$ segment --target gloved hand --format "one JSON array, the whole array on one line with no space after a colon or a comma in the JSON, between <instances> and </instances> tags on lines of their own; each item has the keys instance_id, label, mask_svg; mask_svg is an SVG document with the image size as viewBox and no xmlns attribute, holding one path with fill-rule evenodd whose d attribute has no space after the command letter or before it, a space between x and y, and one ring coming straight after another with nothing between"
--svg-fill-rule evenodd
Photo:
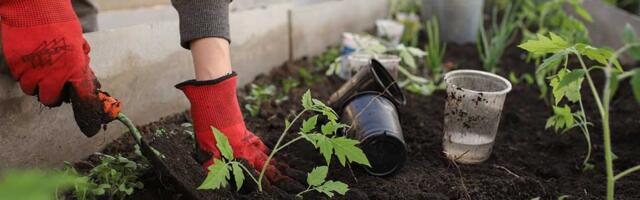
<instances>
[{"instance_id":1,"label":"gloved hand","mask_svg":"<svg viewBox=\"0 0 640 200\"><path fill-rule=\"evenodd\" d=\"M220 153L216 146L216 142L211 129L212 126L221 131L228 139L234 153L234 157L246 160L251 166L259 171L266 167L266 176L271 183L277 186L282 184L284 188L303 191L304 187L299 182L295 181L275 167L276 162L266 163L268 148L263 144L261 140L246 128L242 114L237 100L236 87L237 77L235 73L214 80L206 81L198 81L194 80L186 81L175 86L184 92L191 104L191 112L195 134L198 146L201 150L211 154L216 158L220 158ZM204 165L205 169L212 164L213 159L210 157Z\"/></svg>"},{"instance_id":2,"label":"gloved hand","mask_svg":"<svg viewBox=\"0 0 640 200\"><path fill-rule=\"evenodd\" d=\"M99 91L100 85L93 72L89 67L89 55L90 47L83 37L80 24L72 8L70 0L1 0L0 9L2 40L2 47L5 59L12 75L19 82L23 92L29 95L36 95L41 103L49 107L59 106L63 102L71 102L73 107L75 119L82 132L89 137L94 135L99 131L101 126L115 119L119 111L120 103L106 93Z\"/></svg>"}]
</instances>

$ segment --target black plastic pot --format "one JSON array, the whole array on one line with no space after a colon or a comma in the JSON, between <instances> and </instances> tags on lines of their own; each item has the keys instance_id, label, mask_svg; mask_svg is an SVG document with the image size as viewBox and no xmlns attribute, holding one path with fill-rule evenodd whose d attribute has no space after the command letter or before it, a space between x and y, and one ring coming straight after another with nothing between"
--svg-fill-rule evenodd
<instances>
[{"instance_id":1,"label":"black plastic pot","mask_svg":"<svg viewBox=\"0 0 640 200\"><path fill-rule=\"evenodd\" d=\"M396 82L382 64L377 61L378 60L373 59L370 65L365 67L361 67L359 71L347 82L343 85L329 98L328 105L337 111L341 111L352 98L359 95L367 93L376 93L384 95L397 105L403 105L407 102L401 89Z\"/></svg>"},{"instance_id":2,"label":"black plastic pot","mask_svg":"<svg viewBox=\"0 0 640 200\"><path fill-rule=\"evenodd\" d=\"M370 162L371 166L364 169L369 173L376 176L384 176L389 175L400 169L406 161L407 153L407 148L404 140L395 105L386 97L379 94L373 94L369 93L356 96L348 102L341 117L341 121L352 126L346 132L347 137L359 140L361 149L363 150Z\"/></svg>"}]
</instances>

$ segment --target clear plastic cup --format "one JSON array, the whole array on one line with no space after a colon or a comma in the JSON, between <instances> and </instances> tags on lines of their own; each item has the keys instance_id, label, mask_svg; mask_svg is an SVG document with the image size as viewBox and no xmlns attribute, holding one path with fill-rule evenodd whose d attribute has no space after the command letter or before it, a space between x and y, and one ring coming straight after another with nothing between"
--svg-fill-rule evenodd
<instances>
[{"instance_id":1,"label":"clear plastic cup","mask_svg":"<svg viewBox=\"0 0 640 200\"><path fill-rule=\"evenodd\" d=\"M504 102L507 94L512 88L511 83L506 79L497 75L483 71L471 70L455 70L446 74L444 78L447 85L447 92L444 119L444 131L443 146L444 152L449 159L459 163L471 164L483 162L489 158L492 151L500 120Z\"/></svg>"},{"instance_id":2,"label":"clear plastic cup","mask_svg":"<svg viewBox=\"0 0 640 200\"><path fill-rule=\"evenodd\" d=\"M369 65L371 63L371 59L377 59L391 75L395 79L398 75L398 68L401 60L399 56L383 54L381 55L375 55L359 52L348 55L348 60L349 64L348 67L342 67L339 69L338 76L344 80L347 80L361 68L361 67Z\"/></svg>"},{"instance_id":3,"label":"clear plastic cup","mask_svg":"<svg viewBox=\"0 0 640 200\"><path fill-rule=\"evenodd\" d=\"M382 54L383 55L378 55L374 57L387 69L387 70L392 76L396 80L398 76L399 66L401 59L399 56L394 55Z\"/></svg>"}]
</instances>

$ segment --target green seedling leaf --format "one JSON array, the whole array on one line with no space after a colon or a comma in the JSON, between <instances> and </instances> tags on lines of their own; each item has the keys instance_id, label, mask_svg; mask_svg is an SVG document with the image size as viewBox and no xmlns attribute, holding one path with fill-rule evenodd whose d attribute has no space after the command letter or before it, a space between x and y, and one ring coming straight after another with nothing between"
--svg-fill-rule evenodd
<instances>
[{"instance_id":1,"label":"green seedling leaf","mask_svg":"<svg viewBox=\"0 0 640 200\"><path fill-rule=\"evenodd\" d=\"M637 43L640 43L640 38L639 40L635 30L630 24L626 24L623 33L623 42L628 45L634 45L628 50L628 54L636 60L640 60L640 48Z\"/></svg>"},{"instance_id":2,"label":"green seedling leaf","mask_svg":"<svg viewBox=\"0 0 640 200\"><path fill-rule=\"evenodd\" d=\"M331 197L330 198L334 196L334 192L343 195L345 195L348 190L349 190L348 185L342 182L338 181L327 181L322 185L316 188L317 191L323 193L329 197Z\"/></svg>"},{"instance_id":3,"label":"green seedling leaf","mask_svg":"<svg viewBox=\"0 0 640 200\"><path fill-rule=\"evenodd\" d=\"M323 182L324 184L328 171L328 167L326 166L322 166L314 168L307 176L307 181L308 185L313 186L320 186Z\"/></svg>"},{"instance_id":4,"label":"green seedling leaf","mask_svg":"<svg viewBox=\"0 0 640 200\"><path fill-rule=\"evenodd\" d=\"M304 120L301 128L301 132L304 133L310 133L315 129L317 122L318 115L314 115L306 120Z\"/></svg>"},{"instance_id":5,"label":"green seedling leaf","mask_svg":"<svg viewBox=\"0 0 640 200\"><path fill-rule=\"evenodd\" d=\"M584 172L591 171L596 167L593 164L589 163L584 163L583 166L582 171Z\"/></svg>"},{"instance_id":6,"label":"green seedling leaf","mask_svg":"<svg viewBox=\"0 0 640 200\"><path fill-rule=\"evenodd\" d=\"M399 55L404 63L409 67L412 69L416 69L417 67L417 65L414 58L413 57L408 51L400 51Z\"/></svg>"},{"instance_id":7,"label":"green seedling leaf","mask_svg":"<svg viewBox=\"0 0 640 200\"><path fill-rule=\"evenodd\" d=\"M581 99L580 88L584 79L579 76L584 76L584 71L580 72L570 71L566 69L561 69L558 73L551 81L550 84L552 88L552 93L555 99L555 106L565 97L572 102L576 102ZM572 74L569 78L567 74ZM581 71L580 69L575 71Z\"/></svg>"},{"instance_id":8,"label":"green seedling leaf","mask_svg":"<svg viewBox=\"0 0 640 200\"><path fill-rule=\"evenodd\" d=\"M331 138L331 142L334 148L335 154L342 166L345 166L347 160L350 162L355 162L370 167L370 164L366 156L361 149L355 146L360 143L356 140L349 139L345 137L334 137L336 138Z\"/></svg>"},{"instance_id":9,"label":"green seedling leaf","mask_svg":"<svg viewBox=\"0 0 640 200\"><path fill-rule=\"evenodd\" d=\"M604 48L597 48L589 45L583 44L577 44L575 47L578 52L583 55L587 56L589 59L594 60L603 65L607 65L614 54L612 50ZM618 60L617 59L612 62L616 68L620 71L624 71L623 70Z\"/></svg>"},{"instance_id":10,"label":"green seedling leaf","mask_svg":"<svg viewBox=\"0 0 640 200\"><path fill-rule=\"evenodd\" d=\"M418 48L412 47L406 47L406 48L411 55L418 57L423 57L427 55L428 54L424 51Z\"/></svg>"},{"instance_id":11,"label":"green seedling leaf","mask_svg":"<svg viewBox=\"0 0 640 200\"><path fill-rule=\"evenodd\" d=\"M234 159L233 154L233 150L226 136L216 128L212 126L211 128L213 133L216 140L216 146L220 152L223 157L228 160L232 160Z\"/></svg>"},{"instance_id":12,"label":"green seedling leaf","mask_svg":"<svg viewBox=\"0 0 640 200\"><path fill-rule=\"evenodd\" d=\"M313 104L314 106L312 99L310 90L307 90L302 97L302 104L305 109L313 109Z\"/></svg>"},{"instance_id":13,"label":"green seedling leaf","mask_svg":"<svg viewBox=\"0 0 640 200\"><path fill-rule=\"evenodd\" d=\"M578 4L574 4L574 9L577 14L581 17L588 22L592 22L593 20L591 16L587 10L577 3Z\"/></svg>"},{"instance_id":14,"label":"green seedling leaf","mask_svg":"<svg viewBox=\"0 0 640 200\"><path fill-rule=\"evenodd\" d=\"M634 73L630 81L630 82L632 89L633 94L637 102L640 103L640 69L636 69L635 68Z\"/></svg>"},{"instance_id":15,"label":"green seedling leaf","mask_svg":"<svg viewBox=\"0 0 640 200\"><path fill-rule=\"evenodd\" d=\"M572 71L571 71L568 73L563 77L561 79L557 87L561 88L566 87L572 83L573 83L580 80L584 77L585 73L585 71L581 69L577 69Z\"/></svg>"},{"instance_id":16,"label":"green seedling leaf","mask_svg":"<svg viewBox=\"0 0 640 200\"><path fill-rule=\"evenodd\" d=\"M232 165L232 169L236 186L236 191L239 191L243 185L243 184L245 177L243 171L240 166L240 163L236 162L233 162Z\"/></svg>"},{"instance_id":17,"label":"green seedling leaf","mask_svg":"<svg viewBox=\"0 0 640 200\"><path fill-rule=\"evenodd\" d=\"M543 63L538 67L536 71L536 75L540 75L545 76L547 71L555 71L557 68L567 56L567 52L565 51L560 51L543 60Z\"/></svg>"},{"instance_id":18,"label":"green seedling leaf","mask_svg":"<svg viewBox=\"0 0 640 200\"><path fill-rule=\"evenodd\" d=\"M197 189L201 190L210 189L219 189L227 186L228 182L227 180L229 177L229 167L225 161L217 159L214 159L214 164L208 167L209 172L207 176L203 182Z\"/></svg>"},{"instance_id":19,"label":"green seedling leaf","mask_svg":"<svg viewBox=\"0 0 640 200\"><path fill-rule=\"evenodd\" d=\"M547 37L542 34L538 34L537 39L530 40L517 46L528 51L532 53L540 55L541 54L554 53L558 51L563 50L570 47L568 42L552 32Z\"/></svg>"},{"instance_id":20,"label":"green seedling leaf","mask_svg":"<svg viewBox=\"0 0 640 200\"><path fill-rule=\"evenodd\" d=\"M338 129L349 127L345 124L339 123L335 121L331 121L321 126L321 130L322 134L329 136L330 135L334 135Z\"/></svg>"},{"instance_id":21,"label":"green seedling leaf","mask_svg":"<svg viewBox=\"0 0 640 200\"><path fill-rule=\"evenodd\" d=\"M605 97L609 99L609 100L612 99L615 94L616 93L619 86L619 83L620 81L618 77L618 73L617 72L613 72L610 74L609 83L609 89L610 93L608 97Z\"/></svg>"},{"instance_id":22,"label":"green seedling leaf","mask_svg":"<svg viewBox=\"0 0 640 200\"><path fill-rule=\"evenodd\" d=\"M309 140L315 147L319 149L320 153L322 154L324 158L327 163L330 163L331 157L333 153L333 146L329 138L322 134L316 133L314 134L310 134L306 135L305 139Z\"/></svg>"},{"instance_id":23,"label":"green seedling leaf","mask_svg":"<svg viewBox=\"0 0 640 200\"><path fill-rule=\"evenodd\" d=\"M549 118L546 123L545 128L547 129L551 127L554 127L554 129L557 133L560 129L565 129L570 128L575 124L575 120L569 106L565 105L564 107L553 106L554 115Z\"/></svg>"}]
</instances>

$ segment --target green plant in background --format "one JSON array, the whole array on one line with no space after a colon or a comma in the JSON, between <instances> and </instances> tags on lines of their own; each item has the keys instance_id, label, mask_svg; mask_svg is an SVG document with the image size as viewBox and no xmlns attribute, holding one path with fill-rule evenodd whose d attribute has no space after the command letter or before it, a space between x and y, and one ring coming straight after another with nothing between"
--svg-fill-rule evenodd
<instances>
[{"instance_id":1,"label":"green plant in background","mask_svg":"<svg viewBox=\"0 0 640 200\"><path fill-rule=\"evenodd\" d=\"M429 53L425 57L425 64L427 68L431 78L432 82L438 82L442 79L443 69L443 60L446 50L447 44L440 39L440 33L438 19L435 17L425 23L427 39L427 43L424 51Z\"/></svg>"},{"instance_id":2,"label":"green plant in background","mask_svg":"<svg viewBox=\"0 0 640 200\"><path fill-rule=\"evenodd\" d=\"M10 200L50 200L59 199L64 192L74 187L81 188L86 187L88 180L85 178L67 173L63 171L24 170L7 170L0 173L0 198Z\"/></svg>"},{"instance_id":3,"label":"green plant in background","mask_svg":"<svg viewBox=\"0 0 640 200\"><path fill-rule=\"evenodd\" d=\"M281 80L282 91L278 93L275 100L276 104L280 104L288 100L289 98L289 96L288 95L291 89L294 88L298 87L300 85L299 81L290 77L289 77L286 79Z\"/></svg>"},{"instance_id":4,"label":"green plant in background","mask_svg":"<svg viewBox=\"0 0 640 200\"><path fill-rule=\"evenodd\" d=\"M419 13L421 9L421 0L389 0L389 12L387 18L391 18L397 14L400 13Z\"/></svg>"},{"instance_id":5,"label":"green plant in background","mask_svg":"<svg viewBox=\"0 0 640 200\"><path fill-rule=\"evenodd\" d=\"M564 97L568 100L567 104L577 101L580 103L580 86L585 78L589 89L596 103L602 125L607 181L607 199L613 200L615 192L615 182L624 176L640 170L640 166L635 166L615 175L613 163L614 155L612 151L611 134L609 123L610 102L617 90L620 82L629 77L634 96L640 103L640 69L625 71L618 62L618 57L623 53L631 49L639 49L640 41L631 26L627 25L623 36L624 46L616 51L603 48L599 48L583 43L566 41L561 37L550 32L549 37L539 34L537 39L527 41L519 46L533 54L542 55L552 54L547 57L537 70L556 71L555 77L556 81L552 85L556 102L560 102ZM605 76L605 83L599 92L590 74L597 70L601 70ZM580 64L578 69L569 69L568 60L570 56L576 56ZM558 120L570 121L569 111L563 107L559 110L563 118ZM599 64L590 67L584 62L584 56ZM553 122L553 126L570 127L570 122L557 123ZM579 114L584 118L584 109L580 106L583 112ZM560 70L548 70L554 68L560 68ZM585 116L584 122L588 123Z\"/></svg>"},{"instance_id":6,"label":"green plant in background","mask_svg":"<svg viewBox=\"0 0 640 200\"><path fill-rule=\"evenodd\" d=\"M138 179L144 169L145 168L141 165L120 155L114 156L98 153L101 159L101 163L89 171L88 176L95 185L97 187L92 188L95 195L106 195L110 199L123 199L133 193L135 189L141 189L145 186Z\"/></svg>"},{"instance_id":7,"label":"green plant in background","mask_svg":"<svg viewBox=\"0 0 640 200\"><path fill-rule=\"evenodd\" d=\"M516 5L515 10L521 22L520 24L523 37L521 43L537 38L537 35L545 35L552 32L571 42L580 42L584 43L590 41L586 27L583 22L592 22L591 16L582 5L582 0L516 0L513 5ZM545 78L554 74L556 71L550 71L542 70L536 72L535 81L541 93L541 98L547 99L549 90ZM537 65L541 65L543 56L539 54L529 53L526 61L533 62ZM578 16L576 18L564 9L564 5L569 5ZM537 73L549 73L540 75Z\"/></svg>"},{"instance_id":8,"label":"green plant in background","mask_svg":"<svg viewBox=\"0 0 640 200\"><path fill-rule=\"evenodd\" d=\"M252 83L251 88L249 95L245 97L245 99L252 103L245 104L245 109L246 109L250 112L251 116L256 117L259 113L262 103L271 101L271 97L273 97L276 93L276 89L274 85L268 85L266 86L253 84Z\"/></svg>"},{"instance_id":9,"label":"green plant in background","mask_svg":"<svg viewBox=\"0 0 640 200\"><path fill-rule=\"evenodd\" d=\"M416 13L399 13L394 17L397 21L404 25L404 29L400 42L405 45L414 47L418 45L419 34L422 29L422 26L418 16Z\"/></svg>"},{"instance_id":10,"label":"green plant in background","mask_svg":"<svg viewBox=\"0 0 640 200\"><path fill-rule=\"evenodd\" d=\"M340 51L338 47L331 47L324 52L313 60L313 63L316 69L323 69L331 66L332 64L339 63Z\"/></svg>"},{"instance_id":11,"label":"green plant in background","mask_svg":"<svg viewBox=\"0 0 640 200\"><path fill-rule=\"evenodd\" d=\"M535 82L533 75L529 74L530 73L525 73L518 77L515 72L511 71L508 77L511 83L512 82L514 84L518 84L524 81L527 85L533 85Z\"/></svg>"},{"instance_id":12,"label":"green plant in background","mask_svg":"<svg viewBox=\"0 0 640 200\"><path fill-rule=\"evenodd\" d=\"M335 155L342 166L346 166L347 163L355 163L370 166L368 159L362 150L357 147L360 142L336 134L339 129L348 127L347 125L339 123L337 115L333 110L320 101L311 97L310 91L307 91L302 98L302 104L304 109L297 114L292 121L285 120L285 128L272 150L268 158L264 163L269 163L275 154L292 144L300 140L306 140L316 147L324 157L327 164L325 167L329 166L332 156ZM225 136L216 129L212 127L217 143L216 144L222 155L222 159L216 159L213 164L208 168L209 172L207 177L198 189L216 189L226 187L230 178L230 174L233 174L234 179L237 184L238 190L242 185L244 178L243 171L248 173L250 177L258 186L259 191L263 191L262 184L263 179L266 171L266 167L261 170L257 178L252 175L252 172L238 163L233 156L233 152ZM318 167L309 174L308 181L309 187L305 192L312 190L319 191L331 197L334 193L344 194L348 189L347 185L338 181L325 181L326 174L322 171L326 168ZM290 129L303 115L310 112L317 114L303 121L297 137L283 144L284 140ZM320 125L320 130L317 130L319 115L324 117L329 121Z\"/></svg>"},{"instance_id":13,"label":"green plant in background","mask_svg":"<svg viewBox=\"0 0 640 200\"><path fill-rule=\"evenodd\" d=\"M493 7L491 26L489 30L484 29L484 25L480 26L480 32L477 46L478 52L483 63L484 70L494 73L497 72L500 59L506 48L512 41L518 27L519 20L512 12L512 6L508 5L505 9L500 22L498 22L498 7Z\"/></svg>"}]
</instances>

